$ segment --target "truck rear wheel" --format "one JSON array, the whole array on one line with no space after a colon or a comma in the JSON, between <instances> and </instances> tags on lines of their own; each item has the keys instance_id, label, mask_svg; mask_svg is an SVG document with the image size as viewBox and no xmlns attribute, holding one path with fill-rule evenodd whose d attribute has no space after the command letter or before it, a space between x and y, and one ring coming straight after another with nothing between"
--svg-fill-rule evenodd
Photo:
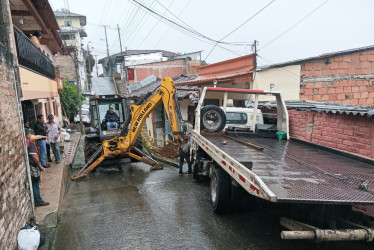
<instances>
[{"instance_id":1,"label":"truck rear wheel","mask_svg":"<svg viewBox=\"0 0 374 250\"><path fill-rule=\"evenodd\" d=\"M204 107L203 107L201 111L201 119L200 123L201 125L201 129L206 129L211 132L219 132L223 130L226 124L226 116L223 110L217 106L213 105L208 105Z\"/></svg>"},{"instance_id":2,"label":"truck rear wheel","mask_svg":"<svg viewBox=\"0 0 374 250\"><path fill-rule=\"evenodd\" d=\"M230 176L223 171L222 169L217 167L213 172L210 181L211 200L212 202L214 212L219 213L225 213L230 211L231 197L230 198L231 190Z\"/></svg>"}]
</instances>

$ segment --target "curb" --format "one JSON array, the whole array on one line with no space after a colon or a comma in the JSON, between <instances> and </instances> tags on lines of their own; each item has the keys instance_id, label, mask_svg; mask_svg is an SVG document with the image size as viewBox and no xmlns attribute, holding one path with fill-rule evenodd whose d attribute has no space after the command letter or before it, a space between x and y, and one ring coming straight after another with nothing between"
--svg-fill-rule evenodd
<instances>
[{"instance_id":1,"label":"curb","mask_svg":"<svg viewBox=\"0 0 374 250\"><path fill-rule=\"evenodd\" d=\"M76 155L77 148L79 144L81 138L81 134L80 133L78 140L71 144L69 148L64 148L64 150L63 154L64 154L63 164L61 164L62 170L62 176L60 186L60 191L58 195L58 206L56 211L53 211L46 215L45 215L44 219L39 222L39 226L40 225L45 228L56 228L58 224L60 215L62 210L64 194L65 194L68 180L70 166L71 166L75 159ZM74 151L70 157L66 152L75 150Z\"/></svg>"}]
</instances>

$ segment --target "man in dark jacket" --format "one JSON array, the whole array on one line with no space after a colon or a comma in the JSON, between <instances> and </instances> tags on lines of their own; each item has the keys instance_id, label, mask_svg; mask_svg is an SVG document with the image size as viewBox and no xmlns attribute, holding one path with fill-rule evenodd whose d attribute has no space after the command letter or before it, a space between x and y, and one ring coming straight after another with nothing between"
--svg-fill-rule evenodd
<instances>
[{"instance_id":1,"label":"man in dark jacket","mask_svg":"<svg viewBox=\"0 0 374 250\"><path fill-rule=\"evenodd\" d=\"M43 200L40 193L40 176L42 171L46 169L42 167L42 166L38 158L35 144L30 140L31 137L30 130L26 128L25 132L27 147L29 161L31 177L35 206L44 206L49 205L49 203L44 201Z\"/></svg>"},{"instance_id":2,"label":"man in dark jacket","mask_svg":"<svg viewBox=\"0 0 374 250\"><path fill-rule=\"evenodd\" d=\"M40 148L40 161L43 167L46 168L50 167L50 164L47 164L45 159L46 155L46 139L48 132L48 131L45 126L44 120L44 116L40 114L37 117L37 122L34 127L34 131L36 135L39 135L44 136L46 137L37 140L37 143Z\"/></svg>"},{"instance_id":3,"label":"man in dark jacket","mask_svg":"<svg viewBox=\"0 0 374 250\"><path fill-rule=\"evenodd\" d=\"M105 116L105 119L107 124L107 128L108 130L113 127L114 128L118 128L118 126L117 122L119 119L118 115L115 113L112 107L110 107Z\"/></svg>"},{"instance_id":4,"label":"man in dark jacket","mask_svg":"<svg viewBox=\"0 0 374 250\"><path fill-rule=\"evenodd\" d=\"M185 143L179 148L179 156L180 160L179 167L179 176L183 176L183 170L184 158L188 164L188 171L185 173L190 174L192 173L192 164L190 160L190 151L191 143L187 141L189 139L186 135L184 138Z\"/></svg>"}]
</instances>

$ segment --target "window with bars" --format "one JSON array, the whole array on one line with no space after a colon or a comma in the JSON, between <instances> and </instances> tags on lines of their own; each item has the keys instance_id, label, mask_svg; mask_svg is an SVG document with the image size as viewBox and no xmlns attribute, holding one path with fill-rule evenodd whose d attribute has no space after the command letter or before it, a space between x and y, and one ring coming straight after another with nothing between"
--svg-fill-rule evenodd
<instances>
[{"instance_id":1,"label":"window with bars","mask_svg":"<svg viewBox=\"0 0 374 250\"><path fill-rule=\"evenodd\" d=\"M245 100L233 100L233 103L234 107L246 107L245 104Z\"/></svg>"},{"instance_id":2,"label":"window with bars","mask_svg":"<svg viewBox=\"0 0 374 250\"><path fill-rule=\"evenodd\" d=\"M55 116L59 116L58 111L58 106L56 101L53 101L53 105L54 113Z\"/></svg>"}]
</instances>

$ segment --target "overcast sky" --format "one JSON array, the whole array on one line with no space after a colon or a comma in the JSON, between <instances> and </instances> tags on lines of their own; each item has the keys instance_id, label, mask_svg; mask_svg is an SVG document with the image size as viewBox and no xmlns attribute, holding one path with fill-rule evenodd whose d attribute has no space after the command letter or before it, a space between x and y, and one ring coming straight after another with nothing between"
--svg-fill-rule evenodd
<instances>
[{"instance_id":1,"label":"overcast sky","mask_svg":"<svg viewBox=\"0 0 374 250\"><path fill-rule=\"evenodd\" d=\"M87 24L85 28L88 37L84 38L84 44L90 43L93 54L101 58L106 56L105 38L103 25L110 25L107 30L110 55L120 51L117 28L119 24L123 49L159 49L182 53L202 51L202 58L211 63L225 60L252 53L250 45L254 40L258 40L258 65L265 65L320 55L325 53L367 46L374 45L374 0L368 0L265 0L234 0L230 1L212 0L136 0L155 12L182 26L200 33L199 38L185 30L181 31L182 27L174 28L170 22L155 16L132 0L49 0L53 9L68 8L72 12L87 16ZM203 36L213 40L231 43L218 46L209 54L215 43L202 37ZM230 35L226 36L241 25L243 25Z\"/></svg>"}]
</instances>

